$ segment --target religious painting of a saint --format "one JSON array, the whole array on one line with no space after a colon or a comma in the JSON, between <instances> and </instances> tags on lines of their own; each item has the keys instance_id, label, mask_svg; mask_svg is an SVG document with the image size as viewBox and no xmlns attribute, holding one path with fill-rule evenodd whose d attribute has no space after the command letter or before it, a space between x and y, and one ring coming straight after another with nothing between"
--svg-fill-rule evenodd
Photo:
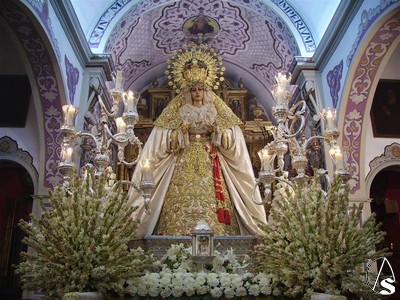
<instances>
[{"instance_id":1,"label":"religious painting of a saint","mask_svg":"<svg viewBox=\"0 0 400 300\"><path fill-rule=\"evenodd\" d=\"M163 110L165 106L165 104L164 100L158 99L160 100L157 100L154 110L154 119L157 119L159 117Z\"/></svg>"},{"instance_id":2,"label":"religious painting of a saint","mask_svg":"<svg viewBox=\"0 0 400 300\"><path fill-rule=\"evenodd\" d=\"M374 137L383 137L400 138L400 81L390 80L380 80L376 89L371 110L371 121L373 129Z\"/></svg>"},{"instance_id":3,"label":"religious painting of a saint","mask_svg":"<svg viewBox=\"0 0 400 300\"><path fill-rule=\"evenodd\" d=\"M233 99L230 104L230 107L232 110L236 115L238 117L241 119L243 118L242 105L238 99Z\"/></svg>"},{"instance_id":4,"label":"religious painting of a saint","mask_svg":"<svg viewBox=\"0 0 400 300\"><path fill-rule=\"evenodd\" d=\"M197 36L201 35L202 36L211 37L215 36L219 33L220 29L220 26L217 21L210 17L200 14L201 15L194 16L186 20L183 26L183 32L184 32L186 36Z\"/></svg>"}]
</instances>

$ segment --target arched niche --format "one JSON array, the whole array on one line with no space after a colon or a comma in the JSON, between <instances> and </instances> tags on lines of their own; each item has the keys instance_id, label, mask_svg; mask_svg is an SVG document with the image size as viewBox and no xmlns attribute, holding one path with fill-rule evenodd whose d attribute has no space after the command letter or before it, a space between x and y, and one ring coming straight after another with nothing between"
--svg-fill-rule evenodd
<instances>
[{"instance_id":1,"label":"arched niche","mask_svg":"<svg viewBox=\"0 0 400 300\"><path fill-rule=\"evenodd\" d=\"M390 145L386 146L382 155L376 157L369 163L370 169L366 177L366 187L367 191L371 191L371 186L374 179L380 171L389 168L396 168L396 167L400 169L400 143L393 143Z\"/></svg>"},{"instance_id":2,"label":"arched niche","mask_svg":"<svg viewBox=\"0 0 400 300\"><path fill-rule=\"evenodd\" d=\"M5 136L0 138L0 161L5 160L11 161L16 163L20 165L26 169L32 179L35 195L38 191L38 178L39 176L37 171L33 164L33 159L31 155L27 152L18 147L17 142L9 137Z\"/></svg>"}]
</instances>

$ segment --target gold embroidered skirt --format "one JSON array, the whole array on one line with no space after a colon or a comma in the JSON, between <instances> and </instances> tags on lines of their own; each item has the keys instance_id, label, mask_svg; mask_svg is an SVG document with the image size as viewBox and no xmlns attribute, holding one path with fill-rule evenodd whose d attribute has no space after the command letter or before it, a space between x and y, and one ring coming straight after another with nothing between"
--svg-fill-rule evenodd
<instances>
[{"instance_id":1,"label":"gold embroidered skirt","mask_svg":"<svg viewBox=\"0 0 400 300\"><path fill-rule=\"evenodd\" d=\"M197 138L191 136L189 145L179 152L174 172L166 196L159 220L155 230L154 234L171 235L190 235L190 231L197 225L198 221L203 220L213 229L215 235L240 235L239 228L223 175L221 177L226 205L230 212L231 220L231 224L226 224L218 222L217 210L218 206L215 191L212 160L205 147L207 141L206 137Z\"/></svg>"}]
</instances>

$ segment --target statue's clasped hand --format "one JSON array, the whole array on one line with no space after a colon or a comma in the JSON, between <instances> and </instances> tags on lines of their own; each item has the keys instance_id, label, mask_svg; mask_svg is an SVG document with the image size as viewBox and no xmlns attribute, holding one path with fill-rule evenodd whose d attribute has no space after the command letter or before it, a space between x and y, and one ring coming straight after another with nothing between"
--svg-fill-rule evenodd
<instances>
[{"instance_id":1,"label":"statue's clasped hand","mask_svg":"<svg viewBox=\"0 0 400 300\"><path fill-rule=\"evenodd\" d=\"M217 126L214 122L214 124L208 124L207 127L208 131L212 133L216 133L217 131Z\"/></svg>"},{"instance_id":2,"label":"statue's clasped hand","mask_svg":"<svg viewBox=\"0 0 400 300\"><path fill-rule=\"evenodd\" d=\"M190 127L190 124L188 123L183 123L181 126L181 130L183 134L184 132L184 134L188 132Z\"/></svg>"}]
</instances>

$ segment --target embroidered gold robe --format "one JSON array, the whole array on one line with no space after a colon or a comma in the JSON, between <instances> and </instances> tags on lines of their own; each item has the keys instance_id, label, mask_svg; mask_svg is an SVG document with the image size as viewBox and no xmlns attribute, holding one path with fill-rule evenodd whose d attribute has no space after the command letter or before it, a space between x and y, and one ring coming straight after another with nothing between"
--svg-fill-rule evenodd
<instances>
[{"instance_id":1,"label":"embroidered gold robe","mask_svg":"<svg viewBox=\"0 0 400 300\"><path fill-rule=\"evenodd\" d=\"M141 221L137 233L138 237L154 234L177 235L188 235L200 219L207 222L217 235L229 235L246 234L257 235L261 233L257 225L258 221L266 223L266 219L264 207L255 204L252 199L252 192L255 181L253 171L243 135L239 127L240 121L220 98L212 92L212 103L216 110L215 122L219 133L223 133L224 139L219 146L215 148L219 158L222 176L222 182L227 208L230 212L231 218L231 225L219 223L216 211L218 204L215 194L215 185L211 158L205 147L211 147L212 139L209 132L204 130L204 126L198 131L192 128L185 136L180 129L183 122L180 109L182 105L182 96L177 96L167 107L157 121L142 151L142 159L151 159L155 184L155 189L150 203L151 215L144 213L143 198L135 191L131 191L130 201L138 208L134 215ZM137 164L132 180L139 182L141 177L141 166ZM260 195L257 190L256 197L260 202ZM221 135L215 139L221 141ZM177 139L179 145L173 145Z\"/></svg>"}]
</instances>

